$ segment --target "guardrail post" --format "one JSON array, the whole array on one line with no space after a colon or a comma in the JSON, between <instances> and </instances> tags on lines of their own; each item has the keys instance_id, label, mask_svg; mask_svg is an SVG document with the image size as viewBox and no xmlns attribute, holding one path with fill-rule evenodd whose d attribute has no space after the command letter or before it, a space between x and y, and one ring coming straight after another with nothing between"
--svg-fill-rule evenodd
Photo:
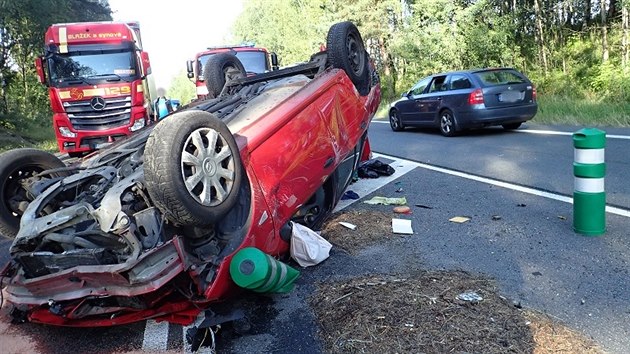
<instances>
[{"instance_id":1,"label":"guardrail post","mask_svg":"<svg viewBox=\"0 0 630 354\"><path fill-rule=\"evenodd\" d=\"M573 165L574 177L573 212L573 226L575 232L589 236L597 236L605 233L606 229L605 211L606 203L604 180L606 167L605 162L605 152L606 132L593 128L585 128L573 133L574 153L574 161Z\"/></svg>"}]
</instances>

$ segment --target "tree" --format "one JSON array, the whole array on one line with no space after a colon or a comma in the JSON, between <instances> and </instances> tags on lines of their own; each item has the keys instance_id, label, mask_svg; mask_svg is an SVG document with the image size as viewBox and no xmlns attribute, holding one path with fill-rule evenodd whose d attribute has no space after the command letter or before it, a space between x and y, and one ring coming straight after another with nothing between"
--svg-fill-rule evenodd
<instances>
[{"instance_id":1,"label":"tree","mask_svg":"<svg viewBox=\"0 0 630 354\"><path fill-rule=\"evenodd\" d=\"M45 90L41 85L35 85L37 80L33 63L35 58L41 51L45 30L54 23L111 20L111 11L106 0L0 0L0 82L4 79L5 87L0 92L0 113L17 113L30 118L50 119Z\"/></svg>"},{"instance_id":2,"label":"tree","mask_svg":"<svg viewBox=\"0 0 630 354\"><path fill-rule=\"evenodd\" d=\"M169 87L167 92L167 96L172 99L178 99L181 104L186 104L193 100L196 96L195 86L190 80L187 76L186 72L182 70L179 74L172 79Z\"/></svg>"}]
</instances>

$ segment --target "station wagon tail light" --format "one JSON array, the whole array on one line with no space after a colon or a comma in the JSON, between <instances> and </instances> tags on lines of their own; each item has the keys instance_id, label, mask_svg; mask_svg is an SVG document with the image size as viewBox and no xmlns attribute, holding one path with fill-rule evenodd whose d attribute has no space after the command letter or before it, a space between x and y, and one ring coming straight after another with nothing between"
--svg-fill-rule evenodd
<instances>
[{"instance_id":1,"label":"station wagon tail light","mask_svg":"<svg viewBox=\"0 0 630 354\"><path fill-rule=\"evenodd\" d=\"M534 85L532 88L532 100L534 103L537 99L537 93L536 88Z\"/></svg>"},{"instance_id":2,"label":"station wagon tail light","mask_svg":"<svg viewBox=\"0 0 630 354\"><path fill-rule=\"evenodd\" d=\"M481 89L476 89L470 93L468 99L468 103L471 105L483 104L484 102L483 93Z\"/></svg>"}]
</instances>

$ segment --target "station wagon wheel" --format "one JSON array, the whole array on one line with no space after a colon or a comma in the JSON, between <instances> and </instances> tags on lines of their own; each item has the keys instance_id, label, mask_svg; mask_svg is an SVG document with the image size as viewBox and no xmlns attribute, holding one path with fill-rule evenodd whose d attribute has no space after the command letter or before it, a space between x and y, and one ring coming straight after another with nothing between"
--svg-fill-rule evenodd
<instances>
[{"instance_id":1,"label":"station wagon wheel","mask_svg":"<svg viewBox=\"0 0 630 354\"><path fill-rule=\"evenodd\" d=\"M45 170L57 169L65 167L65 164L57 157L49 153L34 149L16 149L4 153L0 155L0 204L0 232L4 237L14 238L18 233L20 224L20 220L25 208L34 199L25 184L26 180L35 181L46 177L33 177L37 174ZM66 176L68 172L58 172L47 177L56 177Z\"/></svg>"},{"instance_id":2,"label":"station wagon wheel","mask_svg":"<svg viewBox=\"0 0 630 354\"><path fill-rule=\"evenodd\" d=\"M453 114L450 110L446 109L440 113L439 124L441 134L447 137L451 137L455 135L457 131L457 125L456 120Z\"/></svg>"},{"instance_id":3,"label":"station wagon wheel","mask_svg":"<svg viewBox=\"0 0 630 354\"><path fill-rule=\"evenodd\" d=\"M229 212L238 199L238 192L243 175L239 150L233 136L225 124L213 115L202 111L192 110L177 113L156 126L149 137L145 149L145 158L144 171L147 190L157 206L169 219L178 224L201 226L212 224Z\"/></svg>"},{"instance_id":4,"label":"station wagon wheel","mask_svg":"<svg viewBox=\"0 0 630 354\"><path fill-rule=\"evenodd\" d=\"M400 118L399 113L397 110L394 109L390 110L389 115L390 126L393 131L400 131L404 130L404 126Z\"/></svg>"},{"instance_id":5,"label":"station wagon wheel","mask_svg":"<svg viewBox=\"0 0 630 354\"><path fill-rule=\"evenodd\" d=\"M519 123L515 123L503 124L502 127L507 130L514 130L519 128L522 124L522 122L517 122Z\"/></svg>"},{"instance_id":6,"label":"station wagon wheel","mask_svg":"<svg viewBox=\"0 0 630 354\"><path fill-rule=\"evenodd\" d=\"M210 56L205 65L203 74L206 86L209 92L209 96L213 98L219 96L223 89L226 83L233 79L244 77L246 72L241 62L235 55L228 53L220 53Z\"/></svg>"},{"instance_id":7,"label":"station wagon wheel","mask_svg":"<svg viewBox=\"0 0 630 354\"><path fill-rule=\"evenodd\" d=\"M334 24L330 27L327 38L327 48L328 60L331 66L335 68L343 69L354 84L358 92L362 95L367 95L370 90L370 71L368 65L368 58L364 43L358 30L352 22L347 21Z\"/></svg>"}]
</instances>

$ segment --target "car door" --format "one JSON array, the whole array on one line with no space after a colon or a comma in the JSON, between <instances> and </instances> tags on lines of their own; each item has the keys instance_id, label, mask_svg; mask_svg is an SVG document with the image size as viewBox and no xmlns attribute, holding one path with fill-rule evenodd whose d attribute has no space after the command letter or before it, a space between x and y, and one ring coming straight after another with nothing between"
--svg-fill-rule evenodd
<instances>
[{"instance_id":1,"label":"car door","mask_svg":"<svg viewBox=\"0 0 630 354\"><path fill-rule=\"evenodd\" d=\"M422 79L411 88L405 95L407 99L399 102L396 105L400 115L401 122L405 125L413 125L419 123L422 110L426 108L419 103L426 88L431 81L432 77L427 77Z\"/></svg>"},{"instance_id":2,"label":"car door","mask_svg":"<svg viewBox=\"0 0 630 354\"><path fill-rule=\"evenodd\" d=\"M450 74L447 79L447 91L442 97L442 106L450 109L457 117L457 113L462 109L468 107L468 98L473 86L471 81L465 73L457 73L453 74ZM437 117L435 117L437 123Z\"/></svg>"},{"instance_id":3,"label":"car door","mask_svg":"<svg viewBox=\"0 0 630 354\"><path fill-rule=\"evenodd\" d=\"M446 94L447 88L446 81L447 75L439 75L433 77L427 89L425 94L421 95L417 100L419 108L421 107L419 119L419 123L423 124L423 125L434 122L442 103L443 96Z\"/></svg>"}]
</instances>

